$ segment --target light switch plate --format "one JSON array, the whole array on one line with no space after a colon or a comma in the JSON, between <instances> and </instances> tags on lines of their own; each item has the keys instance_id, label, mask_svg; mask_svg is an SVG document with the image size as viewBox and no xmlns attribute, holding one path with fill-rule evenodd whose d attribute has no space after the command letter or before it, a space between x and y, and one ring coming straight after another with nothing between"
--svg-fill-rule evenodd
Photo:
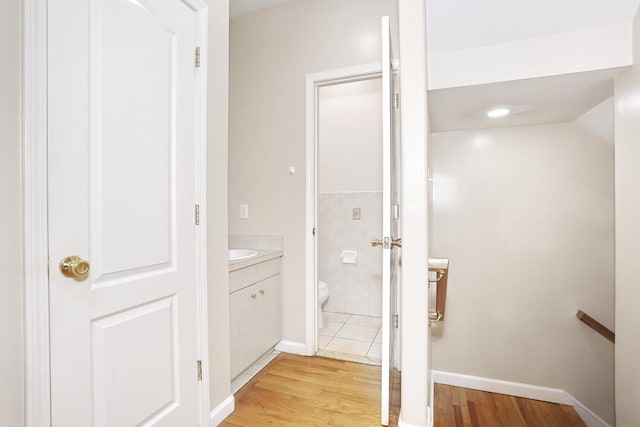
<instances>
[{"instance_id":1,"label":"light switch plate","mask_svg":"<svg viewBox=\"0 0 640 427\"><path fill-rule=\"evenodd\" d=\"M240 219L248 219L249 215L249 208L248 204L241 204L240 207Z\"/></svg>"}]
</instances>

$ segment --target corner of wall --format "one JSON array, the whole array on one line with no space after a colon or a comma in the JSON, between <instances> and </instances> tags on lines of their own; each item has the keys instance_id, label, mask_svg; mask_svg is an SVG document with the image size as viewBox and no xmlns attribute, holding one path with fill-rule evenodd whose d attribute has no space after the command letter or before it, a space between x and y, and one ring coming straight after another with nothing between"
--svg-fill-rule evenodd
<instances>
[{"instance_id":1,"label":"corner of wall","mask_svg":"<svg viewBox=\"0 0 640 427\"><path fill-rule=\"evenodd\" d=\"M640 146L637 142L637 137L640 131L640 45L640 8L634 18L633 46L635 65L616 76L614 86L615 108L615 245L616 256L615 263L615 325L616 329L615 358L615 369L616 423L620 426L636 425L638 421L638 401L640 397L640 372L637 367L637 362L640 356L640 320L637 315L637 307L640 296L640 291L637 285L640 280L640 267L637 262L637 255L640 250L640 233L637 226L637 220L640 215L640 191L636 183L640 180L639 160L640 156Z\"/></svg>"},{"instance_id":2,"label":"corner of wall","mask_svg":"<svg viewBox=\"0 0 640 427\"><path fill-rule=\"evenodd\" d=\"M208 21L208 56L210 63L208 68L207 157L207 208L206 213L207 235L207 253L209 320L209 351L210 407L223 414L229 407L228 401L230 394L229 313L227 252L228 246L227 189L228 173L227 159L228 149L228 88L229 24L229 1L209 2Z\"/></svg>"}]
</instances>

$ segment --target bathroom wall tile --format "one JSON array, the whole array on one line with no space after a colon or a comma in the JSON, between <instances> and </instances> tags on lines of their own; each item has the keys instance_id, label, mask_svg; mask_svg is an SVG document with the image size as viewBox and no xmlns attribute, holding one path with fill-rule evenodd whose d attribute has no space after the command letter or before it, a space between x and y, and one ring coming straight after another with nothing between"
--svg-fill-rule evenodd
<instances>
[{"instance_id":1,"label":"bathroom wall tile","mask_svg":"<svg viewBox=\"0 0 640 427\"><path fill-rule=\"evenodd\" d=\"M381 292L379 293L372 292L369 296L369 300L368 313L369 316L382 316L382 299L377 295L381 295Z\"/></svg>"},{"instance_id":2,"label":"bathroom wall tile","mask_svg":"<svg viewBox=\"0 0 640 427\"><path fill-rule=\"evenodd\" d=\"M319 278L328 283L330 296L323 309L328 311L366 315L379 313L378 304L371 302L377 299L381 301L381 289L382 253L380 248L371 248L369 242L372 237L381 237L382 196L380 192L367 192L363 193L320 193L319 198L319 222L318 234L319 256ZM343 264L339 256L343 250L358 250L358 264ZM361 220L351 220L352 209L357 207L361 209Z\"/></svg>"},{"instance_id":3,"label":"bathroom wall tile","mask_svg":"<svg viewBox=\"0 0 640 427\"><path fill-rule=\"evenodd\" d=\"M369 303L367 295L357 294L347 294L346 297L346 312L348 313L362 315L369 315Z\"/></svg>"},{"instance_id":4,"label":"bathroom wall tile","mask_svg":"<svg viewBox=\"0 0 640 427\"><path fill-rule=\"evenodd\" d=\"M329 297L326 303L324 304L323 309L329 311L341 313L346 313L346 296L339 293L338 290L328 285L329 289Z\"/></svg>"},{"instance_id":5,"label":"bathroom wall tile","mask_svg":"<svg viewBox=\"0 0 640 427\"><path fill-rule=\"evenodd\" d=\"M378 331L379 327L375 326L367 326L347 324L339 330L336 335L336 338L343 338L355 340L364 341L371 343L374 339Z\"/></svg>"},{"instance_id":6,"label":"bathroom wall tile","mask_svg":"<svg viewBox=\"0 0 640 427\"><path fill-rule=\"evenodd\" d=\"M358 341L354 340L335 337L331 341L325 348L327 350L353 354L355 355L366 356L367 352L368 352L370 347L370 343L365 341Z\"/></svg>"},{"instance_id":7,"label":"bathroom wall tile","mask_svg":"<svg viewBox=\"0 0 640 427\"><path fill-rule=\"evenodd\" d=\"M347 325L352 325L367 326L379 328L381 325L381 317L369 316L353 315L346 321Z\"/></svg>"}]
</instances>

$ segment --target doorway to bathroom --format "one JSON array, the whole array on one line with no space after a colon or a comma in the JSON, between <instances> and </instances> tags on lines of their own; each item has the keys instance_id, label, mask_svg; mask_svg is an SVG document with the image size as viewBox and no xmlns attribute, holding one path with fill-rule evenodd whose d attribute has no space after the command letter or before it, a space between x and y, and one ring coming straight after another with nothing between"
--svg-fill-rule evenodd
<instances>
[{"instance_id":1,"label":"doorway to bathroom","mask_svg":"<svg viewBox=\"0 0 640 427\"><path fill-rule=\"evenodd\" d=\"M382 251L370 245L371 238L380 235L382 228L382 79L378 76L367 76L362 79L337 83L319 87L317 94L317 195L317 263L318 288L317 355L370 364L380 365L382 354L381 322L382 310Z\"/></svg>"},{"instance_id":2,"label":"doorway to bathroom","mask_svg":"<svg viewBox=\"0 0 640 427\"><path fill-rule=\"evenodd\" d=\"M316 354L381 365L381 425L388 425L391 397L391 376L394 369L399 370L401 317L399 307L401 284L401 158L400 139L395 125L398 121L397 66L392 59L389 17L381 17L381 62L327 71L306 75L306 207L305 222L309 232L305 240L305 271L306 289L305 354ZM343 301L338 300L333 310L342 308L343 312L328 311L327 321L335 324L325 326L322 307L331 299L331 287L321 276L332 276L351 287L335 287L337 296L345 295ZM363 223L363 207L353 205L354 201L373 208L371 218L375 225L375 193L380 194L379 227L352 226L350 221ZM379 251L380 267L359 271L359 260L376 259L375 251ZM326 103L331 100L343 100L332 103L340 105L333 124L326 116ZM347 289L357 289L351 300L360 302L349 304L363 314L347 312ZM338 255L340 262L332 268L324 267L325 253L329 257ZM337 210L339 214L322 218L325 207ZM354 105L344 101L354 94L362 98ZM334 273L341 267L351 267L350 273ZM341 197L347 198L350 203L338 209ZM360 117L358 113L370 107L371 114ZM375 292L375 283L379 283L379 298ZM376 127L381 131L378 138L374 131ZM351 240L362 229L364 234ZM356 198L364 193L369 199ZM321 242L323 232L328 240ZM380 281L372 280L377 274ZM329 199L322 196L329 192Z\"/></svg>"}]
</instances>

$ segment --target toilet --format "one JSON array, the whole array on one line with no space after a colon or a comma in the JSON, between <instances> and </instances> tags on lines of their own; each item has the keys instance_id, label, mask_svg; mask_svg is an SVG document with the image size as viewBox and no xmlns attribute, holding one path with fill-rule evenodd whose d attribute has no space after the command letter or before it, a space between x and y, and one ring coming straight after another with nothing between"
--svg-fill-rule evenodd
<instances>
[{"instance_id":1,"label":"toilet","mask_svg":"<svg viewBox=\"0 0 640 427\"><path fill-rule=\"evenodd\" d=\"M318 283L318 328L320 329L324 327L322 308L322 305L327 301L329 296L329 292L327 284L323 281L319 280Z\"/></svg>"}]
</instances>

